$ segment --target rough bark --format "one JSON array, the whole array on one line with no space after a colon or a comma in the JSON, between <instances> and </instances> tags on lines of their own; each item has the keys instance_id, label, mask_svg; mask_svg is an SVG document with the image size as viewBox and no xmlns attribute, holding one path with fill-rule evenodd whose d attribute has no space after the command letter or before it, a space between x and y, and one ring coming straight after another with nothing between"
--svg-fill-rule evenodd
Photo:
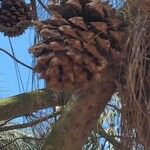
<instances>
[{"instance_id":1,"label":"rough bark","mask_svg":"<svg viewBox=\"0 0 150 150\"><path fill-rule=\"evenodd\" d=\"M41 150L80 150L86 139L94 128L95 128L96 124L96 122L99 116L103 111L107 103L110 99L115 90L114 78L113 77L108 71L107 73L105 73L102 79L99 83L93 84L91 84L91 86L84 89L79 90L65 108L64 112L61 117L61 118L54 126L52 130L48 136L46 142Z\"/></svg>"},{"instance_id":2,"label":"rough bark","mask_svg":"<svg viewBox=\"0 0 150 150\"><path fill-rule=\"evenodd\" d=\"M22 116L27 114L31 114L31 113L41 109L43 109L51 106L52 107L61 105L61 101L55 97L53 92L48 90L37 90L39 91L34 91L27 93L25 93L8 98L4 99L0 99L0 121L5 120L16 117Z\"/></svg>"}]
</instances>

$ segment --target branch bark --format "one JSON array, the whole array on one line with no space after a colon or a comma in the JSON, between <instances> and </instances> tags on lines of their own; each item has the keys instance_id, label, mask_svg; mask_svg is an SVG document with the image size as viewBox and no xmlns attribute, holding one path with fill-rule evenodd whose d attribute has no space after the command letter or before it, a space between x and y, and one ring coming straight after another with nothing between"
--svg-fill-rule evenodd
<instances>
[{"instance_id":1,"label":"branch bark","mask_svg":"<svg viewBox=\"0 0 150 150\"><path fill-rule=\"evenodd\" d=\"M84 144L85 140L96 126L96 123L99 116L103 111L106 105L115 91L114 77L108 72L103 75L102 79L99 83L93 84L89 87L79 90L73 98L72 96L72 101L69 102L65 108L64 112L61 117L61 118L54 126L52 130L48 136L46 142L43 146L42 150L78 150L82 149L82 145Z\"/></svg>"},{"instance_id":2,"label":"branch bark","mask_svg":"<svg viewBox=\"0 0 150 150\"><path fill-rule=\"evenodd\" d=\"M5 120L16 117L23 116L23 115L30 114L38 110L50 107L59 106L62 104L61 100L57 99L52 91L48 90L37 90L39 91L34 91L27 93L25 93L8 98L4 99L0 99L0 121Z\"/></svg>"}]
</instances>

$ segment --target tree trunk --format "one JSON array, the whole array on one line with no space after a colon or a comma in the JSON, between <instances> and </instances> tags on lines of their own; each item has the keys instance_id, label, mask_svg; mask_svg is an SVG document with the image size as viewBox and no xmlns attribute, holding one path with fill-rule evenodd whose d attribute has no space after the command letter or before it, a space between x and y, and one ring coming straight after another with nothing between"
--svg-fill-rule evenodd
<instances>
[{"instance_id":1,"label":"tree trunk","mask_svg":"<svg viewBox=\"0 0 150 150\"><path fill-rule=\"evenodd\" d=\"M99 83L93 84L89 87L80 90L72 97L72 101L68 102L68 103L60 119L54 126L52 130L48 136L46 142L41 150L80 150L82 147L84 143L86 138L90 135L91 131L95 128L97 120L99 116L103 111L106 105L111 98L112 95L115 91L114 77L108 72L103 75L102 79Z\"/></svg>"}]
</instances>

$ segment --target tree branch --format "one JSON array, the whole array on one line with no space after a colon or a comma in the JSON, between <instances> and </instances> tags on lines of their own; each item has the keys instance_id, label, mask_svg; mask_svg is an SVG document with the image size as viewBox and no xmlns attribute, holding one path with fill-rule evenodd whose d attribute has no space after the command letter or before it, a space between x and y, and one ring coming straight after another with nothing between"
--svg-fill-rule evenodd
<instances>
[{"instance_id":1,"label":"tree branch","mask_svg":"<svg viewBox=\"0 0 150 150\"><path fill-rule=\"evenodd\" d=\"M56 97L55 93L49 90L47 90L43 89L45 90L40 90L34 91L27 93L20 94L9 98L1 99L0 100L0 121L5 120L16 117L22 116L27 114L31 114L31 113L36 111L42 109L50 107L59 106L62 104L61 100Z\"/></svg>"}]
</instances>

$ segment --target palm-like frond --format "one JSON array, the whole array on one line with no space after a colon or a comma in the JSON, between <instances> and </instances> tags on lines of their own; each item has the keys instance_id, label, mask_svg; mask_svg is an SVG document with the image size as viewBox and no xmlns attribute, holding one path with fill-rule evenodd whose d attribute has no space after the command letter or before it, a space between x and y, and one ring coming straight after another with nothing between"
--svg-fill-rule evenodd
<instances>
[{"instance_id":1,"label":"palm-like frond","mask_svg":"<svg viewBox=\"0 0 150 150\"><path fill-rule=\"evenodd\" d=\"M3 150L15 150L13 149L18 150L36 150L40 149L40 140L37 139L30 135L28 135L24 132L22 132L15 130L11 130L13 131L9 131L1 132L0 135L0 149Z\"/></svg>"}]
</instances>

